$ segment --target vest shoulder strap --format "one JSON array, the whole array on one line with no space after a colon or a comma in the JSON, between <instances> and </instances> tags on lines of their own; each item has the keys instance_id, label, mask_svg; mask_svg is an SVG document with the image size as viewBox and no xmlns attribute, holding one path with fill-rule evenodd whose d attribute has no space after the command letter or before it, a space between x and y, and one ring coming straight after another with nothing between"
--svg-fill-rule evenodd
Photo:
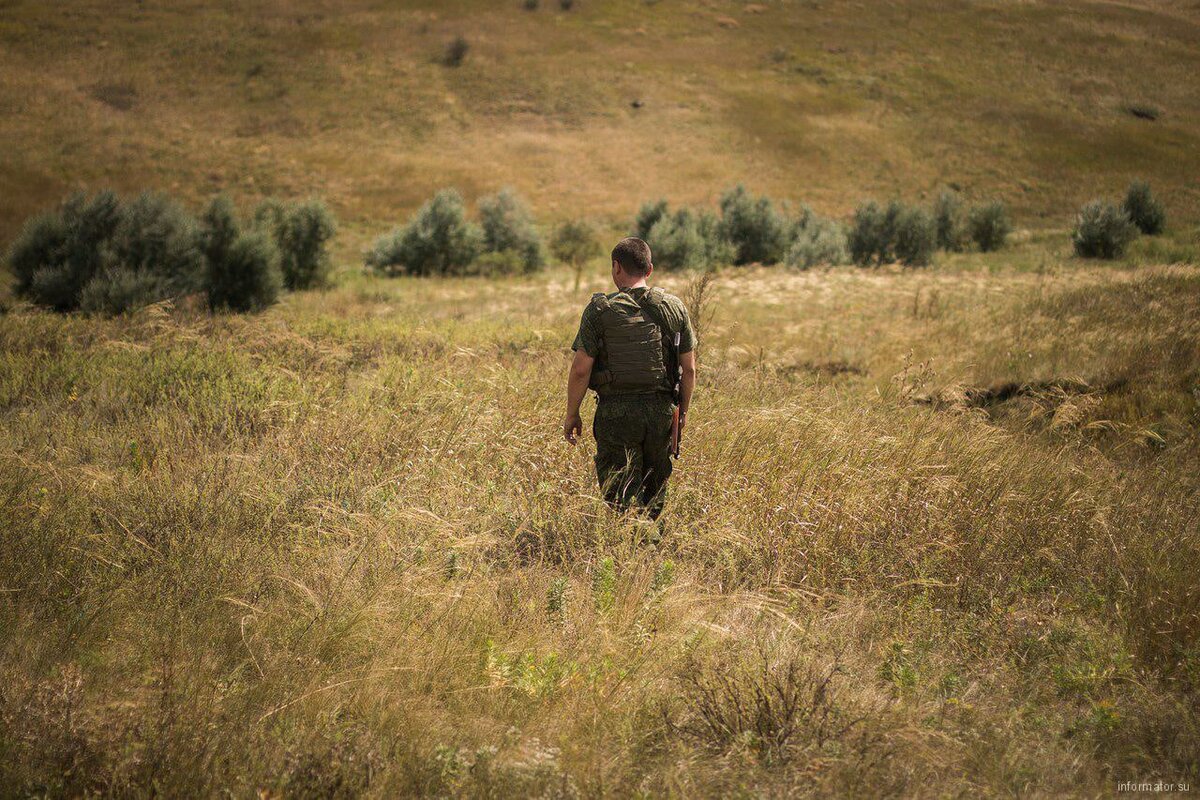
<instances>
[{"instance_id":1,"label":"vest shoulder strap","mask_svg":"<svg viewBox=\"0 0 1200 800\"><path fill-rule=\"evenodd\" d=\"M602 312L610 308L611 304L607 296L603 293L594 293L591 299L591 303L598 311Z\"/></svg>"}]
</instances>

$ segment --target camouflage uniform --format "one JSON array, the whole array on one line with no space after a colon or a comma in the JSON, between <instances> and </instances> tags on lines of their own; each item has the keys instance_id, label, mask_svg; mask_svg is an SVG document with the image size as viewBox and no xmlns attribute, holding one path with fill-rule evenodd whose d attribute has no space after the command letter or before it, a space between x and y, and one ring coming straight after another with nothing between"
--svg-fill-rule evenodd
<instances>
[{"instance_id":1,"label":"camouflage uniform","mask_svg":"<svg viewBox=\"0 0 1200 800\"><path fill-rule=\"evenodd\" d=\"M608 394L599 399L593 425L593 432L597 445L595 460L598 480L607 502L621 512L635 506L643 508L651 519L658 519L666 499L666 485L672 471L672 463L668 451L674 407L671 378L664 372L660 388L652 393ZM583 313L572 350L583 350L598 361L594 369L603 367L603 336L597 309L590 302ZM678 332L680 336L679 354L691 352L695 349L695 336L686 308L674 295L664 294L660 309L671 334ZM648 289L641 287L624 291L638 300ZM614 299L620 292L614 292L606 296Z\"/></svg>"}]
</instances>

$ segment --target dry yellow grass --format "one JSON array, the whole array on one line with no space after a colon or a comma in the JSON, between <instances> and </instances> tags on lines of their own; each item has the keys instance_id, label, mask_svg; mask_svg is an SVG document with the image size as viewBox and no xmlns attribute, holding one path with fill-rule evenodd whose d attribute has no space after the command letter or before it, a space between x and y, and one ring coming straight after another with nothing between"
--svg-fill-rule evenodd
<instances>
[{"instance_id":1,"label":"dry yellow grass","mask_svg":"<svg viewBox=\"0 0 1200 800\"><path fill-rule=\"evenodd\" d=\"M573 451L557 438L565 351L586 292L603 287L601 270L575 295L566 271L516 281L351 279L330 292L298 294L259 318L152 309L109 322L17 308L0 319L0 508L7 541L0 555L0 781L18 794L321 795L601 796L1111 794L1121 779L1195 780L1200 731L1194 704L1198 676L1196 357L1200 273L1191 267L1089 269L1055 260L1039 275L999 265L1031 257L1024 251L963 258L940 273L729 271L717 279L714 316L702 333L702 379L660 549L643 546L637 524L617 519L596 499L587 444ZM953 387L1077 375L1092 382L1123 367L1133 380L1109 392L1021 397L989 409L913 403L914 394L954 395Z\"/></svg>"},{"instance_id":2,"label":"dry yellow grass","mask_svg":"<svg viewBox=\"0 0 1200 800\"><path fill-rule=\"evenodd\" d=\"M0 794L7 796L1010 796L1112 796L1122 780L1199 781L1200 708L1200 283L1195 240L1200 18L1193 3L884 3L579 2L571 13L513 3L272 0L247 9L210 3L12 2L0 14L0 239L72 188L165 189L195 202L221 189L243 202L265 195L325 195L342 218L337 289L296 294L260 316L207 315L184 303L114 319L56 315L3 299L0 330ZM456 183L469 198L510 183L532 201L542 223L583 216L622 231L639 201L704 202L733 182L842 215L865 195L923 197L944 181L1009 201L1022 229L1003 253L943 255L933 270L727 270L719 275L701 334L701 380L659 547L596 498L589 446L571 450L558 437L567 346L587 294L608 285L602 263L576 293L567 270L519 279L383 280L360 274L360 249L439 188ZM1099 267L1066 257L1062 229L1081 200L1118 193L1133 176L1149 178L1173 215L1170 237L1139 242L1127 261ZM437 64L447 40L463 34L472 48L457 70ZM1156 123L1129 116L1132 102L1160 109ZM664 275L666 287L685 294L687 276Z\"/></svg>"}]
</instances>

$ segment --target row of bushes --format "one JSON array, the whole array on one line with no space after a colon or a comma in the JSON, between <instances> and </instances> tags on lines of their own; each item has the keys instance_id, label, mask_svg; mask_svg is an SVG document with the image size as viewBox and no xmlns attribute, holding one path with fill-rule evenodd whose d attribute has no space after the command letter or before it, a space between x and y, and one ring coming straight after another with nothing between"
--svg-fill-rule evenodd
<instances>
[{"instance_id":1,"label":"row of bushes","mask_svg":"<svg viewBox=\"0 0 1200 800\"><path fill-rule=\"evenodd\" d=\"M541 269L546 261L544 244L534 225L528 206L510 189L504 189L495 195L481 199L478 204L479 223L468 220L463 199L455 189L444 189L421 207L405 225L378 239L366 256L366 267L385 275L452 275L529 273Z\"/></svg>"},{"instance_id":2,"label":"row of bushes","mask_svg":"<svg viewBox=\"0 0 1200 800\"><path fill-rule=\"evenodd\" d=\"M996 200L967 209L956 193L947 189L940 193L931 211L894 200L884 207L874 201L865 202L856 210L848 238L849 255L852 261L860 266L875 265L897 261L909 266L925 266L931 262L934 252L939 249L954 252L964 251L973 242L981 252L998 250L1004 246L1012 228L1005 206Z\"/></svg>"},{"instance_id":3,"label":"row of bushes","mask_svg":"<svg viewBox=\"0 0 1200 800\"><path fill-rule=\"evenodd\" d=\"M932 213L894 201L885 207L871 201L859 207L849 232L837 221L820 216L804 205L796 211L738 186L722 194L717 210L680 208L673 211L665 199L643 205L636 216L632 233L650 243L656 266L662 269L706 268L718 264L785 263L802 269L821 264L880 264L897 260L913 266L928 264L935 248L962 250L973 240L983 251L1001 248L1011 227L1003 205L994 202L967 211L955 194L944 191ZM545 265L545 248L527 205L509 188L478 201L478 222L469 220L466 205L458 191L445 188L424 204L404 225L379 238L365 256L367 268L382 275L490 275L534 272ZM566 222L556 230L550 246L556 258L577 265L598 248L590 228L582 222Z\"/></svg>"},{"instance_id":4,"label":"row of bushes","mask_svg":"<svg viewBox=\"0 0 1200 800\"><path fill-rule=\"evenodd\" d=\"M911 266L928 265L936 249L963 250L972 241L983 251L1002 248L1011 229L1004 205L994 201L968 210L954 192L943 190L932 212L895 201L884 206L872 200L860 205L848 230L834 220L819 216L804 205L795 214L785 205L778 207L767 197L755 197L740 186L723 194L719 204L719 215L707 210L679 209L672 214L665 199L643 205L635 220L634 234L646 240L654 251L656 264L668 268L702 267L717 264L784 263L799 268L851 262L864 266L898 261Z\"/></svg>"},{"instance_id":5,"label":"row of bushes","mask_svg":"<svg viewBox=\"0 0 1200 800\"><path fill-rule=\"evenodd\" d=\"M707 209L680 208L672 213L666 199L644 204L635 218L633 234L650 243L656 266L667 269L704 268L717 264L786 263L806 267L819 263L844 263L846 256L846 238L841 226L803 206L794 215L786 205L778 208L768 197L756 197L740 185L722 194L717 213Z\"/></svg>"},{"instance_id":6,"label":"row of bushes","mask_svg":"<svg viewBox=\"0 0 1200 800\"><path fill-rule=\"evenodd\" d=\"M1148 184L1136 180L1128 189L1124 200L1119 206L1099 198L1084 205L1077 217L1072 234L1072 241L1075 253L1080 257L1111 259L1120 258L1138 234L1159 235L1165 228L1166 216L1164 208L1154 196Z\"/></svg>"},{"instance_id":7,"label":"row of bushes","mask_svg":"<svg viewBox=\"0 0 1200 800\"><path fill-rule=\"evenodd\" d=\"M326 284L331 264L325 247L337 229L332 215L319 199L286 205L270 199L259 206L250 220L241 221L227 196L215 197L198 219L166 195L147 192L128 200L108 190L89 197L80 193L70 197L56 210L30 219L6 255L18 295L55 310L116 314L162 300L203 292L211 309L258 310L275 302L282 289L305 289Z\"/></svg>"}]
</instances>

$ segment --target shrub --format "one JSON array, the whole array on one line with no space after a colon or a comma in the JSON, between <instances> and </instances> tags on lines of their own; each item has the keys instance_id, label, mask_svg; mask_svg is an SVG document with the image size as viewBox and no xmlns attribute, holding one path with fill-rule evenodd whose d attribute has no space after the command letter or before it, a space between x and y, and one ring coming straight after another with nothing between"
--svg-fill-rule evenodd
<instances>
[{"instance_id":1,"label":"shrub","mask_svg":"<svg viewBox=\"0 0 1200 800\"><path fill-rule=\"evenodd\" d=\"M470 48L470 43L461 35L456 37L447 44L443 56L443 64L450 67L459 67L464 60Z\"/></svg>"},{"instance_id":2,"label":"shrub","mask_svg":"<svg viewBox=\"0 0 1200 800\"><path fill-rule=\"evenodd\" d=\"M539 8L540 2L539 0L524 0L523 5L524 9L530 11L535 11Z\"/></svg>"},{"instance_id":3,"label":"shrub","mask_svg":"<svg viewBox=\"0 0 1200 800\"><path fill-rule=\"evenodd\" d=\"M1137 229L1125 211L1111 203L1101 200L1094 200L1083 207L1077 217L1072 236L1074 251L1078 256L1092 258L1113 259L1121 257L1130 243L1136 238Z\"/></svg>"},{"instance_id":4,"label":"shrub","mask_svg":"<svg viewBox=\"0 0 1200 800\"><path fill-rule=\"evenodd\" d=\"M545 266L545 253L543 243L533 224L532 216L527 206L511 189L505 188L495 195L481 199L479 205L483 249L487 252L513 254L516 258L514 271L533 272Z\"/></svg>"},{"instance_id":5,"label":"shrub","mask_svg":"<svg viewBox=\"0 0 1200 800\"><path fill-rule=\"evenodd\" d=\"M519 252L504 250L506 251L485 251L476 256L474 260L464 267L459 274L465 275L491 277L519 274L524 271L524 258Z\"/></svg>"},{"instance_id":6,"label":"shrub","mask_svg":"<svg viewBox=\"0 0 1200 800\"><path fill-rule=\"evenodd\" d=\"M209 260L206 282L206 293L210 308L238 311L258 311L276 302L284 283L280 265L280 253L272 238L262 231L252 231L238 236L224 248L219 259Z\"/></svg>"},{"instance_id":7,"label":"shrub","mask_svg":"<svg viewBox=\"0 0 1200 800\"><path fill-rule=\"evenodd\" d=\"M200 229L201 247L208 264L223 261L233 243L240 234L240 228L236 216L236 210L231 200L225 195L218 195L212 199L200 218Z\"/></svg>"},{"instance_id":8,"label":"shrub","mask_svg":"<svg viewBox=\"0 0 1200 800\"><path fill-rule=\"evenodd\" d=\"M482 234L478 227L467 221L462 197L454 190L442 190L423 206L404 227L378 239L365 260L369 267L384 274L438 275L465 274L470 264L480 252L482 245Z\"/></svg>"},{"instance_id":9,"label":"shrub","mask_svg":"<svg viewBox=\"0 0 1200 800\"><path fill-rule=\"evenodd\" d=\"M1134 181L1128 188L1122 208L1136 227L1143 233L1149 235L1158 235L1165 229L1165 211L1161 203L1154 197L1148 184L1143 181Z\"/></svg>"},{"instance_id":10,"label":"shrub","mask_svg":"<svg viewBox=\"0 0 1200 800\"><path fill-rule=\"evenodd\" d=\"M162 298L160 283L153 274L145 272L136 272L123 266L112 266L104 268L92 278L79 294L78 308L87 313L116 315L140 308Z\"/></svg>"},{"instance_id":11,"label":"shrub","mask_svg":"<svg viewBox=\"0 0 1200 800\"><path fill-rule=\"evenodd\" d=\"M788 252L786 262L790 267L809 268L819 265L836 265L846 263L848 257L846 235L841 225L836 221L815 215L805 208L794 229L793 236L793 243Z\"/></svg>"},{"instance_id":12,"label":"shrub","mask_svg":"<svg viewBox=\"0 0 1200 800\"><path fill-rule=\"evenodd\" d=\"M112 246L118 263L129 270L154 276L163 289L159 299L180 295L199 290L203 274L204 259L200 246L199 231L194 217L174 201L164 195L153 193L143 193L125 205L115 232Z\"/></svg>"},{"instance_id":13,"label":"shrub","mask_svg":"<svg viewBox=\"0 0 1200 800\"><path fill-rule=\"evenodd\" d=\"M936 246L937 235L935 222L931 215L923 209L914 207L902 207L896 215L893 224L893 250L897 259L907 266L925 266L930 263Z\"/></svg>"},{"instance_id":14,"label":"shrub","mask_svg":"<svg viewBox=\"0 0 1200 800\"><path fill-rule=\"evenodd\" d=\"M82 308L86 298L86 310L118 313L144 304L194 291L200 287L204 259L195 222L179 205L162 195L147 193L123 204L112 192L102 192L90 199L78 194L68 199L58 211L32 219L9 251L8 261L16 278L16 291L39 304L63 311Z\"/></svg>"},{"instance_id":15,"label":"shrub","mask_svg":"<svg viewBox=\"0 0 1200 800\"><path fill-rule=\"evenodd\" d=\"M849 254L854 263L861 266L884 263L892 258L892 245L893 211L897 206L893 203L886 210L875 201L871 200L859 205L855 213L847 239Z\"/></svg>"},{"instance_id":16,"label":"shrub","mask_svg":"<svg viewBox=\"0 0 1200 800\"><path fill-rule=\"evenodd\" d=\"M999 201L993 201L971 209L968 222L970 237L983 253L1001 249L1005 244L1012 228L1005 205Z\"/></svg>"},{"instance_id":17,"label":"shrub","mask_svg":"<svg viewBox=\"0 0 1200 800\"><path fill-rule=\"evenodd\" d=\"M656 223L668 214L668 202L664 198L654 202L647 202L642 205L635 219L634 231L633 235L648 242L650 231Z\"/></svg>"},{"instance_id":18,"label":"shrub","mask_svg":"<svg viewBox=\"0 0 1200 800\"><path fill-rule=\"evenodd\" d=\"M331 262L327 249L328 243L336 233L336 219L321 200L313 198L303 202L285 206L273 231L275 241L279 251L280 266L284 283L288 289L297 290L323 287L330 283Z\"/></svg>"},{"instance_id":19,"label":"shrub","mask_svg":"<svg viewBox=\"0 0 1200 800\"><path fill-rule=\"evenodd\" d=\"M696 212L685 208L662 218L651 228L646 241L651 247L654 266L664 269L680 269L707 268L718 264L731 262L734 255L733 247L722 237L720 221L709 211Z\"/></svg>"},{"instance_id":20,"label":"shrub","mask_svg":"<svg viewBox=\"0 0 1200 800\"><path fill-rule=\"evenodd\" d=\"M574 5L574 0L560 0L560 8L564 11L568 11L572 9Z\"/></svg>"},{"instance_id":21,"label":"shrub","mask_svg":"<svg viewBox=\"0 0 1200 800\"><path fill-rule=\"evenodd\" d=\"M933 214L936 231L936 243L938 248L955 253L964 249L969 241L963 204L958 194L947 187L940 192L934 204Z\"/></svg>"},{"instance_id":22,"label":"shrub","mask_svg":"<svg viewBox=\"0 0 1200 800\"><path fill-rule=\"evenodd\" d=\"M90 199L79 193L68 198L57 211L40 215L29 220L9 250L7 260L16 280L15 291L36 303L63 311L76 308L80 291L102 267L111 260L110 243L121 214L120 202L113 192L103 192Z\"/></svg>"},{"instance_id":23,"label":"shrub","mask_svg":"<svg viewBox=\"0 0 1200 800\"><path fill-rule=\"evenodd\" d=\"M789 245L789 225L783 216L777 212L769 198L765 197L756 198L740 185L725 193L720 200L721 218L720 235L734 247L734 263L740 265L753 263L772 264L782 261Z\"/></svg>"}]
</instances>

